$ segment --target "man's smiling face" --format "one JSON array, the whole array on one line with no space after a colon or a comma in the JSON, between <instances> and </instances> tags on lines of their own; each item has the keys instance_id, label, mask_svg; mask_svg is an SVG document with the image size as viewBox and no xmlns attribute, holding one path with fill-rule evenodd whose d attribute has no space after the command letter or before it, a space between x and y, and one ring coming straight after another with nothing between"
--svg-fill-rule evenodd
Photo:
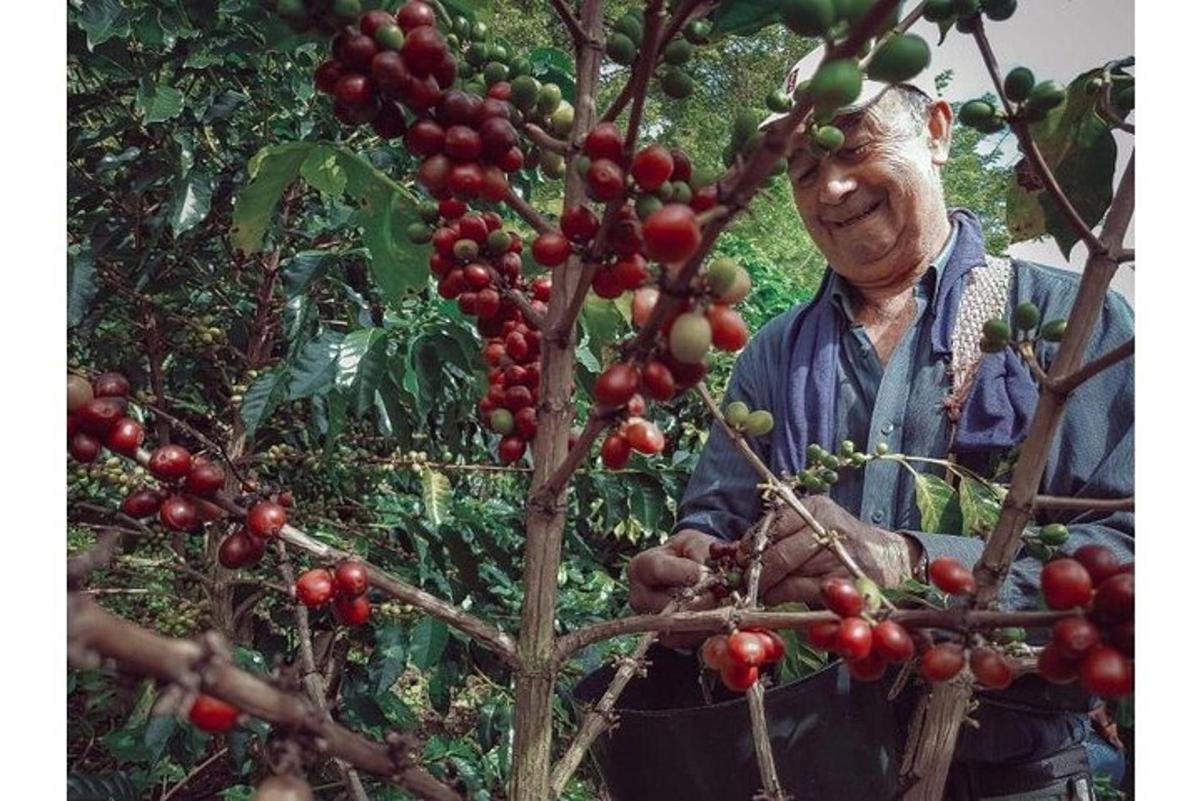
<instances>
[{"instance_id":1,"label":"man's smiling face","mask_svg":"<svg viewBox=\"0 0 1200 801\"><path fill-rule=\"evenodd\" d=\"M915 120L903 101L891 90L865 110L838 118L835 123L845 133L845 143L837 153L817 159L802 142L788 169L795 201L805 226L834 270L860 286L883 285L916 267L942 244L930 233L945 231L945 209L938 167L945 162L949 147L949 108L942 100L932 104L927 122Z\"/></svg>"}]
</instances>

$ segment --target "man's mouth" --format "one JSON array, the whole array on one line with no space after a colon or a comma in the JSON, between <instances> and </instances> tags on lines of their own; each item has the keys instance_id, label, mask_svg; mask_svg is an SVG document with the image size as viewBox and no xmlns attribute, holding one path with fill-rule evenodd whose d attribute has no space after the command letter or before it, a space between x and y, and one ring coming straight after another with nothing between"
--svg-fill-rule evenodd
<instances>
[{"instance_id":1,"label":"man's mouth","mask_svg":"<svg viewBox=\"0 0 1200 801\"><path fill-rule=\"evenodd\" d=\"M864 210L858 214L841 221L829 221L827 224L836 229L844 229L856 224L865 219L881 207L883 200L881 199L871 204Z\"/></svg>"}]
</instances>

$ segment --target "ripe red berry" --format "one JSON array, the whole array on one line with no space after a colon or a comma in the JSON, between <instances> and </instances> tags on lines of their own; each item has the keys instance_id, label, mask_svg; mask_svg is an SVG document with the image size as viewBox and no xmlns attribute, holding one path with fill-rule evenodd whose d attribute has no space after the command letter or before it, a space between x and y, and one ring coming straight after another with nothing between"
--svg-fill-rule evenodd
<instances>
[{"instance_id":1,"label":"ripe red berry","mask_svg":"<svg viewBox=\"0 0 1200 801\"><path fill-rule=\"evenodd\" d=\"M580 243L585 243L591 240L597 232L599 227L599 221L594 213L587 207L582 204L566 209L563 213L560 220L560 226L564 235L571 240Z\"/></svg>"},{"instance_id":2,"label":"ripe red berry","mask_svg":"<svg viewBox=\"0 0 1200 801\"><path fill-rule=\"evenodd\" d=\"M243 528L225 538L220 545L218 552L218 559L223 566L229 569L237 569L257 563L265 553L266 541L252 535Z\"/></svg>"},{"instance_id":3,"label":"ripe red berry","mask_svg":"<svg viewBox=\"0 0 1200 801\"><path fill-rule=\"evenodd\" d=\"M483 178L479 193L482 199L489 202L496 203L503 201L508 194L510 186L505 174L498 166L488 166L483 168Z\"/></svg>"},{"instance_id":4,"label":"ripe red berry","mask_svg":"<svg viewBox=\"0 0 1200 801\"><path fill-rule=\"evenodd\" d=\"M340 104L350 107L364 106L371 100L375 93L374 83L371 79L364 75L356 73L347 73L340 78L335 89L335 98Z\"/></svg>"},{"instance_id":5,"label":"ripe red berry","mask_svg":"<svg viewBox=\"0 0 1200 801\"><path fill-rule=\"evenodd\" d=\"M599 201L607 202L619 199L625 194L625 173L616 162L603 158L593 160L589 166L586 177L591 196Z\"/></svg>"},{"instance_id":6,"label":"ripe red berry","mask_svg":"<svg viewBox=\"0 0 1200 801\"><path fill-rule=\"evenodd\" d=\"M130 383L124 375L116 372L107 372L98 376L93 382L93 391L94 397L128 397L130 390Z\"/></svg>"},{"instance_id":7,"label":"ripe red berry","mask_svg":"<svg viewBox=\"0 0 1200 801\"><path fill-rule=\"evenodd\" d=\"M738 664L731 659L729 663L720 672L721 679L727 688L735 692L743 692L753 686L758 678L758 668L754 666L747 666Z\"/></svg>"},{"instance_id":8,"label":"ripe red berry","mask_svg":"<svg viewBox=\"0 0 1200 801\"><path fill-rule=\"evenodd\" d=\"M1120 564L1116 555L1106 546L1098 544L1089 544L1076 549L1071 558L1083 565L1091 578L1094 586L1098 587L1108 578L1118 572Z\"/></svg>"},{"instance_id":9,"label":"ripe red berry","mask_svg":"<svg viewBox=\"0 0 1200 801\"><path fill-rule=\"evenodd\" d=\"M669 180L674 169L674 163L670 153L666 148L656 144L652 144L638 152L632 160L630 171L633 177L642 189L652 192L657 190L665 181Z\"/></svg>"},{"instance_id":10,"label":"ripe red berry","mask_svg":"<svg viewBox=\"0 0 1200 801\"><path fill-rule=\"evenodd\" d=\"M98 457L101 447L100 441L86 432L78 431L70 437L68 450L73 459L82 463L90 463Z\"/></svg>"},{"instance_id":11,"label":"ripe red berry","mask_svg":"<svg viewBox=\"0 0 1200 801\"><path fill-rule=\"evenodd\" d=\"M189 718L196 727L208 733L222 733L235 727L240 713L236 707L212 696L201 694L195 698L189 711Z\"/></svg>"},{"instance_id":12,"label":"ripe red berry","mask_svg":"<svg viewBox=\"0 0 1200 801\"><path fill-rule=\"evenodd\" d=\"M640 254L636 254L620 259L611 269L613 276L622 290L635 290L643 285L651 277L645 260Z\"/></svg>"},{"instance_id":13,"label":"ripe red berry","mask_svg":"<svg viewBox=\"0 0 1200 801\"><path fill-rule=\"evenodd\" d=\"M672 181L678 181L689 182L692 176L692 165L686 153L679 149L672 149L671 154L674 166L671 178Z\"/></svg>"},{"instance_id":14,"label":"ripe red berry","mask_svg":"<svg viewBox=\"0 0 1200 801\"><path fill-rule=\"evenodd\" d=\"M562 234L555 232L548 232L540 235L535 239L532 245L532 254L535 261L544 266L551 267L557 266L565 262L570 254L570 243Z\"/></svg>"},{"instance_id":15,"label":"ripe red berry","mask_svg":"<svg viewBox=\"0 0 1200 801\"><path fill-rule=\"evenodd\" d=\"M846 664L847 670L851 677L859 681L875 681L879 679L885 674L887 667L886 661L878 654L873 651L860 659L848 661Z\"/></svg>"},{"instance_id":16,"label":"ripe red berry","mask_svg":"<svg viewBox=\"0 0 1200 801\"><path fill-rule=\"evenodd\" d=\"M185 490L193 494L201 496L209 496L215 493L223 487L225 482L225 472L221 467L213 463L206 461L193 465L184 483Z\"/></svg>"},{"instance_id":17,"label":"ripe red berry","mask_svg":"<svg viewBox=\"0 0 1200 801\"><path fill-rule=\"evenodd\" d=\"M1042 593L1048 607L1052 609L1068 609L1078 606L1086 606L1090 600L1092 589L1092 581L1086 569L1077 561L1067 558L1053 560L1044 566L1041 576Z\"/></svg>"},{"instance_id":18,"label":"ripe red berry","mask_svg":"<svg viewBox=\"0 0 1200 801\"><path fill-rule=\"evenodd\" d=\"M1082 661L1079 671L1080 684L1090 693L1108 698L1117 698L1130 694L1133 689L1133 676L1131 664L1120 652L1113 648L1102 646L1090 652Z\"/></svg>"},{"instance_id":19,"label":"ripe red berry","mask_svg":"<svg viewBox=\"0 0 1200 801\"><path fill-rule=\"evenodd\" d=\"M701 655L704 663L710 670L719 671L727 666L730 660L728 650L727 637L723 635L713 635L706 639L701 648Z\"/></svg>"},{"instance_id":20,"label":"ripe red berry","mask_svg":"<svg viewBox=\"0 0 1200 801\"><path fill-rule=\"evenodd\" d=\"M366 623L370 616L371 605L365 595L349 596L343 595L335 598L333 605L335 617L341 624L349 626L357 626Z\"/></svg>"},{"instance_id":21,"label":"ripe red berry","mask_svg":"<svg viewBox=\"0 0 1200 801\"><path fill-rule=\"evenodd\" d=\"M674 378L669 369L659 361L649 361L643 367L641 373L642 386L647 394L655 400L664 401L670 400L674 396L676 391Z\"/></svg>"},{"instance_id":22,"label":"ripe red berry","mask_svg":"<svg viewBox=\"0 0 1200 801\"><path fill-rule=\"evenodd\" d=\"M1129 621L1106 628L1104 635L1104 641L1131 659L1134 655L1134 621Z\"/></svg>"},{"instance_id":23,"label":"ripe red berry","mask_svg":"<svg viewBox=\"0 0 1200 801\"><path fill-rule=\"evenodd\" d=\"M712 342L715 347L723 351L732 352L740 350L745 345L749 338L749 333L747 325L738 312L727 306L719 304L713 304L709 309L706 315L712 329Z\"/></svg>"},{"instance_id":24,"label":"ripe red berry","mask_svg":"<svg viewBox=\"0 0 1200 801\"><path fill-rule=\"evenodd\" d=\"M365 35L373 38L380 27L396 24L395 19L389 12L377 9L363 14L359 21L360 30Z\"/></svg>"},{"instance_id":25,"label":"ripe red berry","mask_svg":"<svg viewBox=\"0 0 1200 801\"><path fill-rule=\"evenodd\" d=\"M337 82L343 74L343 67L339 61L331 59L319 65L314 74L314 80L317 90L325 94L333 95Z\"/></svg>"},{"instance_id":26,"label":"ripe red berry","mask_svg":"<svg viewBox=\"0 0 1200 801\"><path fill-rule=\"evenodd\" d=\"M116 424L124 417L127 405L123 397L95 397L80 406L76 413L79 421L80 427L87 432L101 438L106 437Z\"/></svg>"},{"instance_id":27,"label":"ripe red berry","mask_svg":"<svg viewBox=\"0 0 1200 801\"><path fill-rule=\"evenodd\" d=\"M405 135L405 145L408 150L415 155L426 156L434 156L442 153L445 142L445 130L434 121L425 119L417 121L408 130Z\"/></svg>"},{"instance_id":28,"label":"ripe red berry","mask_svg":"<svg viewBox=\"0 0 1200 801\"><path fill-rule=\"evenodd\" d=\"M130 418L122 418L111 429L105 441L105 446L116 453L131 456L135 455L144 439L145 433L141 424Z\"/></svg>"},{"instance_id":29,"label":"ripe red berry","mask_svg":"<svg viewBox=\"0 0 1200 801\"><path fill-rule=\"evenodd\" d=\"M178 495L171 495L162 502L159 509L159 517L165 527L174 531L190 531L196 525L197 517L195 505L188 499Z\"/></svg>"},{"instance_id":30,"label":"ripe red berry","mask_svg":"<svg viewBox=\"0 0 1200 801\"><path fill-rule=\"evenodd\" d=\"M298 577L295 584L295 590L298 600L309 608L316 608L328 602L334 596L334 580L330 570L323 568L315 568L307 571Z\"/></svg>"},{"instance_id":31,"label":"ripe red berry","mask_svg":"<svg viewBox=\"0 0 1200 801\"><path fill-rule=\"evenodd\" d=\"M618 407L626 404L637 390L639 379L639 373L633 365L626 363L616 363L607 368L598 378L594 388L594 394L598 402L605 406Z\"/></svg>"},{"instance_id":32,"label":"ripe red berry","mask_svg":"<svg viewBox=\"0 0 1200 801\"><path fill-rule=\"evenodd\" d=\"M606 437L601 447L601 459L605 467L611 470L624 468L627 464L631 455L632 449L628 439L620 433L614 433Z\"/></svg>"},{"instance_id":33,"label":"ripe red berry","mask_svg":"<svg viewBox=\"0 0 1200 801\"><path fill-rule=\"evenodd\" d=\"M408 0L396 13L396 23L407 33L415 28L426 26L434 26L436 22L436 15L432 7L422 0Z\"/></svg>"},{"instance_id":34,"label":"ripe red berry","mask_svg":"<svg viewBox=\"0 0 1200 801\"><path fill-rule=\"evenodd\" d=\"M1097 627L1084 617L1073 617L1059 620L1052 629L1052 640L1065 656L1073 659L1082 657L1089 650L1100 642L1100 633Z\"/></svg>"},{"instance_id":35,"label":"ripe red berry","mask_svg":"<svg viewBox=\"0 0 1200 801\"><path fill-rule=\"evenodd\" d=\"M728 652L730 660L734 664L744 666L757 666L765 662L766 650L762 641L756 633L743 631L736 631L728 637Z\"/></svg>"},{"instance_id":36,"label":"ripe red berry","mask_svg":"<svg viewBox=\"0 0 1200 801\"><path fill-rule=\"evenodd\" d=\"M473 162L453 164L448 171L446 179L446 186L456 197L473 198L479 195L483 187L483 170L479 164Z\"/></svg>"},{"instance_id":37,"label":"ripe red berry","mask_svg":"<svg viewBox=\"0 0 1200 801\"><path fill-rule=\"evenodd\" d=\"M501 439L498 448L498 453L500 460L503 464L510 464L520 459L524 455L526 448L526 442L518 436L510 435Z\"/></svg>"},{"instance_id":38,"label":"ripe red berry","mask_svg":"<svg viewBox=\"0 0 1200 801\"><path fill-rule=\"evenodd\" d=\"M948 680L956 676L961 670L965 661L963 649L960 645L949 643L941 643L927 650L922 656L920 669L923 676L930 682L939 682Z\"/></svg>"},{"instance_id":39,"label":"ripe red berry","mask_svg":"<svg viewBox=\"0 0 1200 801\"><path fill-rule=\"evenodd\" d=\"M700 245L701 233L694 213L690 207L680 204L670 203L647 217L642 226L642 234L647 255L653 260L663 262L680 262L692 255Z\"/></svg>"},{"instance_id":40,"label":"ripe red berry","mask_svg":"<svg viewBox=\"0 0 1200 801\"><path fill-rule=\"evenodd\" d=\"M633 449L645 455L652 455L660 453L665 446L665 439L661 431L655 423L638 417L630 418L622 431Z\"/></svg>"},{"instance_id":41,"label":"ripe red berry","mask_svg":"<svg viewBox=\"0 0 1200 801\"><path fill-rule=\"evenodd\" d=\"M1052 642L1045 647L1038 657L1037 666L1039 675L1047 681L1057 684L1068 684L1074 681L1078 675L1079 667L1079 660L1072 658Z\"/></svg>"},{"instance_id":42,"label":"ripe red berry","mask_svg":"<svg viewBox=\"0 0 1200 801\"><path fill-rule=\"evenodd\" d=\"M650 286L638 288L634 293L631 305L631 318L635 327L641 328L649 321L660 294L657 288Z\"/></svg>"},{"instance_id":43,"label":"ripe red berry","mask_svg":"<svg viewBox=\"0 0 1200 801\"><path fill-rule=\"evenodd\" d=\"M848 660L862 659L871 651L872 643L872 632L871 627L863 618L853 617L848 617L843 619L838 629L835 646L835 650L839 655Z\"/></svg>"},{"instance_id":44,"label":"ripe red berry","mask_svg":"<svg viewBox=\"0 0 1200 801\"><path fill-rule=\"evenodd\" d=\"M806 631L807 637L812 645L820 650L832 651L836 646L838 634L841 625L840 621L821 621L808 624Z\"/></svg>"},{"instance_id":45,"label":"ripe red berry","mask_svg":"<svg viewBox=\"0 0 1200 801\"><path fill-rule=\"evenodd\" d=\"M1097 590L1093 602L1093 613L1096 619L1106 624L1116 624L1132 620L1134 615L1134 577L1132 573L1119 573L1110 577L1101 584Z\"/></svg>"},{"instance_id":46,"label":"ripe red berry","mask_svg":"<svg viewBox=\"0 0 1200 801\"><path fill-rule=\"evenodd\" d=\"M181 478L187 474L191 467L192 457L188 450L181 446L172 444L158 447L151 453L148 464L149 471L156 477L165 481L171 481Z\"/></svg>"},{"instance_id":47,"label":"ripe red berry","mask_svg":"<svg viewBox=\"0 0 1200 801\"><path fill-rule=\"evenodd\" d=\"M1012 666L1006 657L990 648L972 648L970 654L970 666L973 674L980 685L988 689L1002 689L1007 687L1013 682L1014 674Z\"/></svg>"},{"instance_id":48,"label":"ripe red berry","mask_svg":"<svg viewBox=\"0 0 1200 801\"><path fill-rule=\"evenodd\" d=\"M276 503L269 501L259 501L249 509L246 519L246 525L249 531L256 536L265 539L278 535L287 521L287 512L283 507Z\"/></svg>"},{"instance_id":49,"label":"ripe red berry","mask_svg":"<svg viewBox=\"0 0 1200 801\"><path fill-rule=\"evenodd\" d=\"M147 489L139 489L130 494L123 500L120 508L123 513L136 519L145 518L157 513L162 499L158 492Z\"/></svg>"},{"instance_id":50,"label":"ripe red berry","mask_svg":"<svg viewBox=\"0 0 1200 801\"><path fill-rule=\"evenodd\" d=\"M407 66L417 77L424 77L430 75L446 57L448 51L445 41L434 26L420 26L407 32L401 52Z\"/></svg>"},{"instance_id":51,"label":"ripe red berry","mask_svg":"<svg viewBox=\"0 0 1200 801\"><path fill-rule=\"evenodd\" d=\"M605 159L615 162L623 162L623 139L620 132L612 122L602 122L589 132L584 141L584 152L591 160Z\"/></svg>"},{"instance_id":52,"label":"ripe red berry","mask_svg":"<svg viewBox=\"0 0 1200 801\"><path fill-rule=\"evenodd\" d=\"M779 661L786 655L786 646L781 636L775 631L770 629L754 627L746 630L757 635L764 645L764 663L771 664Z\"/></svg>"},{"instance_id":53,"label":"ripe red berry","mask_svg":"<svg viewBox=\"0 0 1200 801\"><path fill-rule=\"evenodd\" d=\"M516 434L523 439L529 440L535 437L537 432L537 414L536 409L532 406L527 406L517 411L514 415L514 422Z\"/></svg>"},{"instance_id":54,"label":"ripe red berry","mask_svg":"<svg viewBox=\"0 0 1200 801\"><path fill-rule=\"evenodd\" d=\"M864 605L864 599L851 580L843 577L831 577L822 582L820 589L822 600L827 608L844 618L850 618L858 615L862 612Z\"/></svg>"},{"instance_id":55,"label":"ripe red berry","mask_svg":"<svg viewBox=\"0 0 1200 801\"><path fill-rule=\"evenodd\" d=\"M369 73L372 60L379 50L373 38L359 32L347 31L345 36L339 36L334 49L335 56L351 71L362 73Z\"/></svg>"},{"instance_id":56,"label":"ripe red berry","mask_svg":"<svg viewBox=\"0 0 1200 801\"><path fill-rule=\"evenodd\" d=\"M913 656L914 650L914 644L912 638L903 626L891 620L883 620L873 628L872 635L873 642L872 653L878 654L882 659L891 662L905 662Z\"/></svg>"},{"instance_id":57,"label":"ripe red berry","mask_svg":"<svg viewBox=\"0 0 1200 801\"><path fill-rule=\"evenodd\" d=\"M952 595L967 595L975 591L976 583L972 572L955 558L947 556L935 558L930 564L928 570L929 577L933 584L946 593Z\"/></svg>"},{"instance_id":58,"label":"ripe red berry","mask_svg":"<svg viewBox=\"0 0 1200 801\"><path fill-rule=\"evenodd\" d=\"M532 294L535 300L539 300L545 302L549 302L552 288L552 283L549 276L539 276L532 281L531 286Z\"/></svg>"}]
</instances>

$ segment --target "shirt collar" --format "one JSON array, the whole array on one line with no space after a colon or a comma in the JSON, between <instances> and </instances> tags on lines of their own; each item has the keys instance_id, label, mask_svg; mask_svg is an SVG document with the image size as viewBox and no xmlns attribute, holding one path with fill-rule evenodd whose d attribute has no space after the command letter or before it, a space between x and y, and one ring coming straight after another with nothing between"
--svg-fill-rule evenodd
<instances>
[{"instance_id":1,"label":"shirt collar","mask_svg":"<svg viewBox=\"0 0 1200 801\"><path fill-rule=\"evenodd\" d=\"M926 273L916 287L916 291L926 299L936 297L939 281L957 242L959 229L958 220L951 219L951 234L943 248L934 259ZM830 302L842 312L846 320L854 322L852 299L854 295L853 288L843 276L830 270L830 285L829 294Z\"/></svg>"}]
</instances>

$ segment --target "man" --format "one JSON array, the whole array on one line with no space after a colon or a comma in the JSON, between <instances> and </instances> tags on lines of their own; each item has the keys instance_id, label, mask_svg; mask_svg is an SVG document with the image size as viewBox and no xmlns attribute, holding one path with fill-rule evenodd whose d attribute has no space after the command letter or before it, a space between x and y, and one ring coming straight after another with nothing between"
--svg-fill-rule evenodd
<instances>
[{"instance_id":1,"label":"man","mask_svg":"<svg viewBox=\"0 0 1200 801\"><path fill-rule=\"evenodd\" d=\"M894 453L954 459L987 474L1020 443L1032 417L1038 389L1016 353L981 354L978 345L983 320L1010 316L1018 302L1033 301L1047 320L1066 317L1077 289L1077 276L1052 268L986 255L978 219L966 210L947 210L939 173L950 153L952 111L920 77L913 86L890 87L866 81L860 98L833 121L846 134L843 148L822 158L801 143L788 167L795 203L807 230L830 266L814 299L773 319L749 342L736 364L725 398L772 411L777 424L772 433L751 443L776 474L799 474L809 442L833 451L846 439L868 453L883 443ZM1054 700L1063 692L1033 677L1004 692L980 694L979 728L963 727L946 798L1064 799L1086 797L1087 755L1109 757L1108 773L1124 769L1115 751L1089 743L1085 709ZM911 474L895 461L873 460L862 470L843 470L827 496L809 497L806 505L825 526L837 529L855 560L881 585L895 587L910 576L923 580L929 560L948 554L971 566L982 553L983 541L950 533L923 532ZM762 514L757 477L715 425L680 505L676 530L664 545L640 553L629 565L630 603L639 612L659 611L677 591L700 579L712 540L738 540ZM1133 494L1133 365L1128 360L1100 374L1074 392L1052 447L1042 487L1044 494L1119 498ZM790 515L776 529L763 560L761 596L767 607L795 600L818 606L821 580L847 572L833 556L817 547L803 522ZM1065 522L1070 531L1066 552L1092 541L1106 544L1124 560L1132 556L1132 514L1039 513L1037 523ZM1122 298L1109 294L1090 347L1090 359L1133 337L1132 312ZM1004 609L1034 608L1038 604L1040 562L1022 551L1000 595ZM794 67L784 89L815 70L816 53ZM1038 354L1047 364L1055 348L1042 344ZM710 596L698 600L695 609L716 605ZM678 638L667 645L697 645Z\"/></svg>"}]
</instances>

